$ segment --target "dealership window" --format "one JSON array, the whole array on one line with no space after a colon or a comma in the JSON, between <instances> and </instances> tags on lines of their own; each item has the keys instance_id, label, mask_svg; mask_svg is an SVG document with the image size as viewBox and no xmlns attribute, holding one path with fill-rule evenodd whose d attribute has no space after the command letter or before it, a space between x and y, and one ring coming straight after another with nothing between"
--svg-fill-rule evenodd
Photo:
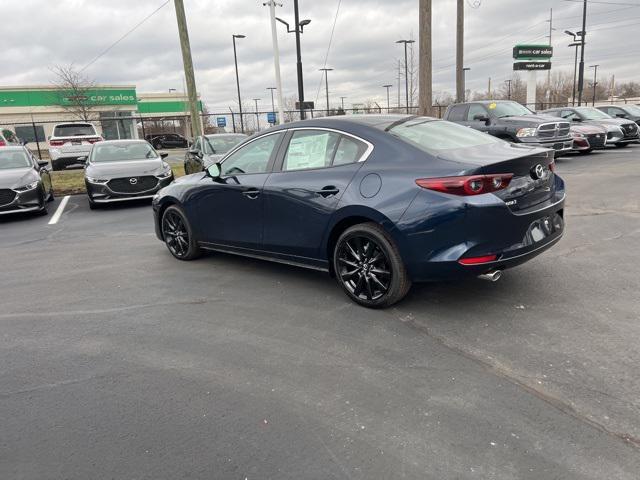
<instances>
[{"instance_id":1,"label":"dealership window","mask_svg":"<svg viewBox=\"0 0 640 480\"><path fill-rule=\"evenodd\" d=\"M38 141L39 142L43 142L46 140L45 133L43 126L39 125L35 125L35 134L34 132L34 128L31 124L27 126L16 126L15 129L16 134L20 139L29 143Z\"/></svg>"}]
</instances>

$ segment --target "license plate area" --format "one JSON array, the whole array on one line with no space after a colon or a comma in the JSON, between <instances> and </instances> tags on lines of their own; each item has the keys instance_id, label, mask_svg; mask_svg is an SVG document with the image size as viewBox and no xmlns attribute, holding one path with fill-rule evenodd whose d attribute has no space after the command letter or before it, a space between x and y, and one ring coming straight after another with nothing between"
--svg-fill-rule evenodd
<instances>
[{"instance_id":1,"label":"license plate area","mask_svg":"<svg viewBox=\"0 0 640 480\"><path fill-rule=\"evenodd\" d=\"M562 231L564 227L564 221L562 215L562 211L557 212L557 213L537 219L531 223L522 242L524 246L530 246L541 242L548 238Z\"/></svg>"}]
</instances>

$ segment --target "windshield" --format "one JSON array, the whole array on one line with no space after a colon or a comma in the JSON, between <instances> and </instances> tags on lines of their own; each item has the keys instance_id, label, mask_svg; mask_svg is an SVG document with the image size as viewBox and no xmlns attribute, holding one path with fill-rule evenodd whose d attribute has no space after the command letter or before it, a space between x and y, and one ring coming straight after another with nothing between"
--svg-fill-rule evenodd
<instances>
[{"instance_id":1,"label":"windshield","mask_svg":"<svg viewBox=\"0 0 640 480\"><path fill-rule=\"evenodd\" d=\"M70 124L66 125L59 125L54 128L53 136L57 137L87 136L96 135L93 125L89 124Z\"/></svg>"},{"instance_id":2,"label":"windshield","mask_svg":"<svg viewBox=\"0 0 640 480\"><path fill-rule=\"evenodd\" d=\"M6 169L21 168L29 167L33 166L30 161L26 153L22 151L8 151L0 149L0 170Z\"/></svg>"},{"instance_id":3,"label":"windshield","mask_svg":"<svg viewBox=\"0 0 640 480\"><path fill-rule=\"evenodd\" d=\"M154 149L146 142L126 142L110 143L102 142L94 145L92 152L92 162L106 162L156 159L158 156Z\"/></svg>"},{"instance_id":4,"label":"windshield","mask_svg":"<svg viewBox=\"0 0 640 480\"><path fill-rule=\"evenodd\" d=\"M407 142L428 153L435 154L441 151L495 144L501 141L494 137L473 129L453 123L445 121L435 121L422 118L418 118L403 123L392 128L388 131L393 135Z\"/></svg>"},{"instance_id":5,"label":"windshield","mask_svg":"<svg viewBox=\"0 0 640 480\"><path fill-rule=\"evenodd\" d=\"M534 113L526 107L516 102L498 102L494 103L489 103L487 106L491 114L499 118L514 116L531 115Z\"/></svg>"},{"instance_id":6,"label":"windshield","mask_svg":"<svg viewBox=\"0 0 640 480\"><path fill-rule=\"evenodd\" d=\"M629 113L633 115L640 115L640 107L635 105L625 105L623 109L627 111Z\"/></svg>"},{"instance_id":7,"label":"windshield","mask_svg":"<svg viewBox=\"0 0 640 480\"><path fill-rule=\"evenodd\" d=\"M210 135L205 137L209 145L209 149L210 153L219 154L225 154L242 141L247 137L241 135L233 136Z\"/></svg>"},{"instance_id":8,"label":"windshield","mask_svg":"<svg viewBox=\"0 0 640 480\"><path fill-rule=\"evenodd\" d=\"M611 116L595 108L589 107L579 107L575 109L585 120L589 120L608 119L612 118Z\"/></svg>"}]
</instances>

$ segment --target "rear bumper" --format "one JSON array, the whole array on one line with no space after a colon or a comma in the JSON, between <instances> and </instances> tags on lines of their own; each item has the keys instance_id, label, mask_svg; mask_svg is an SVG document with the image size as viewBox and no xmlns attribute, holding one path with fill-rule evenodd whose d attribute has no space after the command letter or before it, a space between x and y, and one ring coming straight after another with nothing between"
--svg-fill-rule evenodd
<instances>
[{"instance_id":1,"label":"rear bumper","mask_svg":"<svg viewBox=\"0 0 640 480\"><path fill-rule=\"evenodd\" d=\"M79 158L88 156L91 150L92 145L87 146L83 146L69 147L53 147L49 148L49 155L52 161L56 161L67 162L70 164L74 163L73 161Z\"/></svg>"},{"instance_id":2,"label":"rear bumper","mask_svg":"<svg viewBox=\"0 0 640 480\"><path fill-rule=\"evenodd\" d=\"M493 195L482 195L463 202L459 200L452 201L442 209L442 214L424 217L424 207L430 199L425 198L409 208L400 223L400 250L410 276L414 282L438 281L475 276L494 270L512 268L528 261L555 245L564 234L564 213L565 195L563 181L556 176L556 187L554 195L543 203L522 211L512 212L501 199ZM479 264L463 265L458 261L462 258L488 256L497 256L495 260Z\"/></svg>"}]
</instances>

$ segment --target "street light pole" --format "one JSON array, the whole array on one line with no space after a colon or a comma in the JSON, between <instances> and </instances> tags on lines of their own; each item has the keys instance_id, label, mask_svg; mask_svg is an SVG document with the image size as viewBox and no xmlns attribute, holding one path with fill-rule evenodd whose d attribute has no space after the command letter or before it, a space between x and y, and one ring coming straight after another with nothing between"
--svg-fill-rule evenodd
<instances>
[{"instance_id":1,"label":"street light pole","mask_svg":"<svg viewBox=\"0 0 640 480\"><path fill-rule=\"evenodd\" d=\"M272 107L272 111L275 113L274 93L274 90L276 90L276 87L267 87L267 90L270 90L271 96Z\"/></svg>"},{"instance_id":2,"label":"street light pole","mask_svg":"<svg viewBox=\"0 0 640 480\"><path fill-rule=\"evenodd\" d=\"M587 0L584 0L583 7L583 16L581 38L581 53L579 69L578 80L578 105L581 106L584 84L584 52L585 48L586 26Z\"/></svg>"},{"instance_id":3,"label":"street light pole","mask_svg":"<svg viewBox=\"0 0 640 480\"><path fill-rule=\"evenodd\" d=\"M287 28L287 33L295 33L296 41L297 70L298 90L298 100L301 120L305 120L305 114L303 106L304 98L303 76L300 41L300 34L302 34L304 26L308 25L311 21L307 19L300 21L299 18L299 13L298 0L294 0L294 29L290 29L289 24L285 21L277 17L276 20L284 24Z\"/></svg>"},{"instance_id":4,"label":"street light pole","mask_svg":"<svg viewBox=\"0 0 640 480\"><path fill-rule=\"evenodd\" d=\"M239 107L240 118L241 132L244 133L244 127L243 118L241 97L240 90L238 68L236 46L236 38L245 38L245 35L234 34L232 35L233 41L234 59L236 75L237 91Z\"/></svg>"},{"instance_id":5,"label":"street light pole","mask_svg":"<svg viewBox=\"0 0 640 480\"><path fill-rule=\"evenodd\" d=\"M416 42L413 40L399 40L395 42L399 44L401 43L404 44L405 76L405 93L406 109L406 113L408 114L410 113L409 106L409 98L408 75L408 67L407 48L407 44L414 43Z\"/></svg>"},{"instance_id":6,"label":"street light pole","mask_svg":"<svg viewBox=\"0 0 640 480\"><path fill-rule=\"evenodd\" d=\"M590 68L594 68L593 93L592 104L592 106L595 106L596 96L597 76L597 70L599 66L598 64L590 66Z\"/></svg>"},{"instance_id":7,"label":"street light pole","mask_svg":"<svg viewBox=\"0 0 640 480\"><path fill-rule=\"evenodd\" d=\"M386 89L387 103L387 112L389 115L390 111L390 88L394 85L390 84L386 84L388 85L383 85L383 89L384 87Z\"/></svg>"},{"instance_id":8,"label":"street light pole","mask_svg":"<svg viewBox=\"0 0 640 480\"><path fill-rule=\"evenodd\" d=\"M329 114L329 108L330 110L329 104L329 100L328 79L328 71L332 71L334 69L332 68L322 68L318 70L324 72L325 80L326 99L326 103L327 117Z\"/></svg>"},{"instance_id":9,"label":"street light pole","mask_svg":"<svg viewBox=\"0 0 640 480\"><path fill-rule=\"evenodd\" d=\"M340 97L341 101L341 106L343 113L344 111L344 99L348 97L342 96Z\"/></svg>"},{"instance_id":10,"label":"street light pole","mask_svg":"<svg viewBox=\"0 0 640 480\"><path fill-rule=\"evenodd\" d=\"M569 47L575 47L574 70L573 80L572 97L572 106L575 106L576 94L577 83L576 79L577 75L577 68L578 48L582 43L576 39L584 32L579 32L575 33L565 29L565 33L573 38L573 43L570 44Z\"/></svg>"},{"instance_id":11,"label":"street light pole","mask_svg":"<svg viewBox=\"0 0 640 480\"><path fill-rule=\"evenodd\" d=\"M462 69L463 73L462 87L463 93L463 102L466 102L466 72L470 70L470 67L465 67Z\"/></svg>"},{"instance_id":12,"label":"street light pole","mask_svg":"<svg viewBox=\"0 0 640 480\"><path fill-rule=\"evenodd\" d=\"M259 98L254 98L255 106L255 110L257 125L257 131L260 131L259 114L258 105L258 101L262 99Z\"/></svg>"}]
</instances>

